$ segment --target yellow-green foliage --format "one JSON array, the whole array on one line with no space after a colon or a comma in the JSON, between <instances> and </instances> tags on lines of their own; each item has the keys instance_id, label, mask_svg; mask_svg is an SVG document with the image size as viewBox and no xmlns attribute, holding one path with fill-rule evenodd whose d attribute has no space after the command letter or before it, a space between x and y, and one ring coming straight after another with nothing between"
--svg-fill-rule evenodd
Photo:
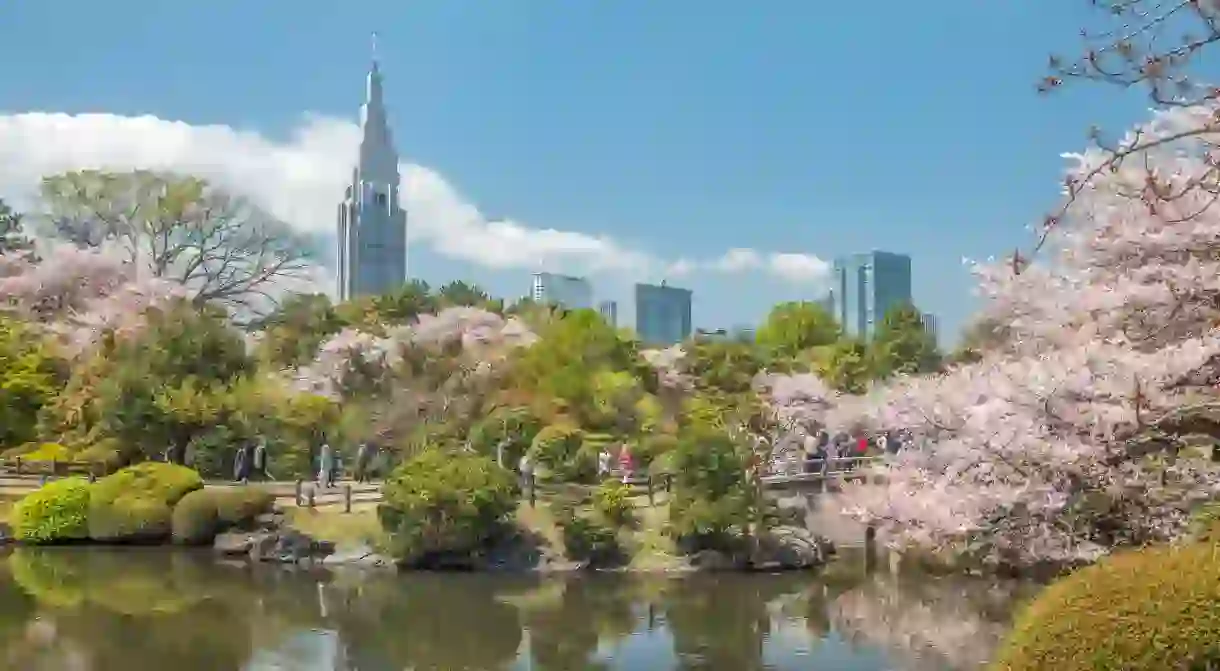
<instances>
[{"instance_id":1,"label":"yellow-green foliage","mask_svg":"<svg viewBox=\"0 0 1220 671\"><path fill-rule=\"evenodd\" d=\"M159 539L169 535L172 527L172 507L188 493L203 487L203 482L198 473L182 466L157 462L145 462L121 470L100 480L94 485L89 512L89 535L96 541L126 541Z\"/></svg>"},{"instance_id":2,"label":"yellow-green foliage","mask_svg":"<svg viewBox=\"0 0 1220 671\"><path fill-rule=\"evenodd\" d=\"M11 515L14 537L21 542L43 544L88 539L88 518L92 485L80 478L69 478L51 482L21 499L14 508Z\"/></svg>"},{"instance_id":3,"label":"yellow-green foliage","mask_svg":"<svg viewBox=\"0 0 1220 671\"><path fill-rule=\"evenodd\" d=\"M1145 671L1202 670L1220 662L1220 546L1193 544L1187 546L1151 548L1119 554L1080 570L1048 587L1018 615L1015 626L992 667L994 671Z\"/></svg>"},{"instance_id":4,"label":"yellow-green foliage","mask_svg":"<svg viewBox=\"0 0 1220 671\"><path fill-rule=\"evenodd\" d=\"M426 561L429 556L474 552L492 537L516 506L515 484L511 473L486 457L467 454L453 454L435 450L428 450L399 466L383 486L385 501L378 509L378 516L384 529L392 535L393 551L406 562Z\"/></svg>"},{"instance_id":5,"label":"yellow-green foliage","mask_svg":"<svg viewBox=\"0 0 1220 671\"><path fill-rule=\"evenodd\" d=\"M213 490L204 489L192 492L183 497L174 508L172 514L171 531L174 542L186 545L197 545L212 542L219 528L219 517Z\"/></svg>"},{"instance_id":6,"label":"yellow-green foliage","mask_svg":"<svg viewBox=\"0 0 1220 671\"><path fill-rule=\"evenodd\" d=\"M217 533L231 527L248 525L259 515L271 510L274 502L274 496L268 491L254 487L236 487L232 488L196 490L185 495L172 510L172 535L175 542L188 545L210 542Z\"/></svg>"},{"instance_id":7,"label":"yellow-green foliage","mask_svg":"<svg viewBox=\"0 0 1220 671\"><path fill-rule=\"evenodd\" d=\"M580 428L572 424L558 423L544 428L536 435L529 452L539 465L544 467L561 480L571 480L580 475L587 474L591 467L595 468L596 461L585 465L581 449L584 435Z\"/></svg>"},{"instance_id":8,"label":"yellow-green foliage","mask_svg":"<svg viewBox=\"0 0 1220 671\"><path fill-rule=\"evenodd\" d=\"M1220 504L1213 503L1201 507L1191 518L1191 536L1200 542L1220 544Z\"/></svg>"},{"instance_id":9,"label":"yellow-green foliage","mask_svg":"<svg viewBox=\"0 0 1220 671\"><path fill-rule=\"evenodd\" d=\"M32 450L21 455L22 461L33 462L47 462L56 461L65 462L71 459L68 449L63 445L56 443L42 443Z\"/></svg>"},{"instance_id":10,"label":"yellow-green foliage","mask_svg":"<svg viewBox=\"0 0 1220 671\"><path fill-rule=\"evenodd\" d=\"M615 525L624 525L631 522L634 508L631 502L631 487L620 482L610 481L601 484L595 491L593 497L594 509L609 522Z\"/></svg>"}]
</instances>

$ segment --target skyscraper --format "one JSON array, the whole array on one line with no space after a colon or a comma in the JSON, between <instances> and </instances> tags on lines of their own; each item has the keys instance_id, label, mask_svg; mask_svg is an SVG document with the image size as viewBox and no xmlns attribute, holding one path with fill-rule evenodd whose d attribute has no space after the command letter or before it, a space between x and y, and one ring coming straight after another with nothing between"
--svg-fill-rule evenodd
<instances>
[{"instance_id":1,"label":"skyscraper","mask_svg":"<svg viewBox=\"0 0 1220 671\"><path fill-rule=\"evenodd\" d=\"M616 301L610 300L599 302L598 309L604 320L612 327L617 327L618 323L618 305Z\"/></svg>"},{"instance_id":2,"label":"skyscraper","mask_svg":"<svg viewBox=\"0 0 1220 671\"><path fill-rule=\"evenodd\" d=\"M911 260L909 256L879 251L874 251L836 259L833 266L831 293L833 297L834 316L848 334L859 337L869 337L886 312L899 305L912 303L911 276Z\"/></svg>"},{"instance_id":3,"label":"skyscraper","mask_svg":"<svg viewBox=\"0 0 1220 671\"><path fill-rule=\"evenodd\" d=\"M935 314L924 312L926 313L921 313L921 320L925 330L928 334L932 336L933 340L939 342L939 324L937 316Z\"/></svg>"},{"instance_id":4,"label":"skyscraper","mask_svg":"<svg viewBox=\"0 0 1220 671\"><path fill-rule=\"evenodd\" d=\"M405 283L407 268L406 215L399 203L400 179L397 153L394 149L383 98L382 79L375 57L367 77L365 102L361 107L359 156L343 201L338 210L338 296L340 300L348 300L359 296L378 295L398 289Z\"/></svg>"},{"instance_id":5,"label":"skyscraper","mask_svg":"<svg viewBox=\"0 0 1220 671\"><path fill-rule=\"evenodd\" d=\"M635 284L636 333L644 343L652 345L672 345L688 338L692 331L692 294L690 290L668 286L663 282L659 285Z\"/></svg>"},{"instance_id":6,"label":"skyscraper","mask_svg":"<svg viewBox=\"0 0 1220 671\"><path fill-rule=\"evenodd\" d=\"M568 309L589 309L593 307L593 293L591 283L585 278L542 272L533 275L530 297L537 303L548 304L555 304Z\"/></svg>"}]
</instances>

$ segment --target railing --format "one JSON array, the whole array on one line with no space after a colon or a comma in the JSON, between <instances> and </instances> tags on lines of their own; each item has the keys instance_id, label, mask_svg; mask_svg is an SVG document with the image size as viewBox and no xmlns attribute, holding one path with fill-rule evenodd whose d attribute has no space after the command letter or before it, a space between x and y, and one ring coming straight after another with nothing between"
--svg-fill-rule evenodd
<instances>
[{"instance_id":1,"label":"railing","mask_svg":"<svg viewBox=\"0 0 1220 671\"><path fill-rule=\"evenodd\" d=\"M105 461L55 460L29 460L22 457L15 457L10 459L0 460L0 472L20 476L37 476L41 475L52 476L88 475L99 477L107 474L109 467Z\"/></svg>"},{"instance_id":2,"label":"railing","mask_svg":"<svg viewBox=\"0 0 1220 671\"><path fill-rule=\"evenodd\" d=\"M885 457L873 456L826 457L808 458L803 453L772 461L763 472L763 482L772 484L792 481L840 479L851 479L857 477L864 477L864 467L881 462Z\"/></svg>"}]
</instances>

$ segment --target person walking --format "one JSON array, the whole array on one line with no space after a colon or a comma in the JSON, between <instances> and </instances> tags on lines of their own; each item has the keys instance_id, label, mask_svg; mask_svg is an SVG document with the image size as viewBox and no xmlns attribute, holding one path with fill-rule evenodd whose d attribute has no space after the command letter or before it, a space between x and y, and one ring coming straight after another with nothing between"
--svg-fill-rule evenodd
<instances>
[{"instance_id":1,"label":"person walking","mask_svg":"<svg viewBox=\"0 0 1220 671\"><path fill-rule=\"evenodd\" d=\"M267 458L266 439L260 438L257 442L253 451L252 460L253 471L261 480L269 480Z\"/></svg>"},{"instance_id":2,"label":"person walking","mask_svg":"<svg viewBox=\"0 0 1220 671\"><path fill-rule=\"evenodd\" d=\"M354 468L354 475L357 483L364 483L369 450L367 442L363 442L358 446L357 450Z\"/></svg>"},{"instance_id":3,"label":"person walking","mask_svg":"<svg viewBox=\"0 0 1220 671\"><path fill-rule=\"evenodd\" d=\"M598 455L598 480L603 480L608 477L611 469L612 456L608 447L603 447Z\"/></svg>"},{"instance_id":4,"label":"person walking","mask_svg":"<svg viewBox=\"0 0 1220 671\"><path fill-rule=\"evenodd\" d=\"M324 437L320 450L318 476L319 486L324 489L329 489L332 485L332 479L335 461L335 456L332 448Z\"/></svg>"},{"instance_id":5,"label":"person walking","mask_svg":"<svg viewBox=\"0 0 1220 671\"><path fill-rule=\"evenodd\" d=\"M621 447L619 459L619 465L622 472L622 484L629 484L634 472L635 466L633 456L629 446L625 444Z\"/></svg>"},{"instance_id":6,"label":"person walking","mask_svg":"<svg viewBox=\"0 0 1220 671\"><path fill-rule=\"evenodd\" d=\"M532 484L534 473L534 467L527 451L522 455L518 463L518 470L520 479L520 483L522 491L526 491Z\"/></svg>"},{"instance_id":7,"label":"person walking","mask_svg":"<svg viewBox=\"0 0 1220 671\"><path fill-rule=\"evenodd\" d=\"M236 482L244 484L247 482L249 471L249 465L248 444L242 444L238 449L235 455L233 471L233 477Z\"/></svg>"}]
</instances>

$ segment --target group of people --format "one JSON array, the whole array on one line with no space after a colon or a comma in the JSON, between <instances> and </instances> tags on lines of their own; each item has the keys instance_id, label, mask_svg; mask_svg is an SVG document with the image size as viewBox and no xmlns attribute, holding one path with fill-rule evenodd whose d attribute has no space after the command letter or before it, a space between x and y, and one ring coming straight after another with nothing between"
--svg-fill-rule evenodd
<instances>
[{"instance_id":1,"label":"group of people","mask_svg":"<svg viewBox=\"0 0 1220 671\"><path fill-rule=\"evenodd\" d=\"M629 483L634 475L636 470L635 460L628 445L624 444L619 447L617 461L623 484ZM609 447L605 447L598 453L597 468L597 476L599 481L607 479L612 473L612 468L615 458ZM527 451L519 460L517 468L523 489L530 486L534 473L534 464Z\"/></svg>"},{"instance_id":2,"label":"group of people","mask_svg":"<svg viewBox=\"0 0 1220 671\"><path fill-rule=\"evenodd\" d=\"M909 442L897 431L887 431L874 435L871 441L865 436L852 437L847 432L839 432L832 435L827 431L821 430L805 440L804 463L804 471L808 473L829 470L832 461L867 456L872 448L878 453L895 454L900 451L905 443ZM845 461L843 470L850 470L855 466L855 461Z\"/></svg>"},{"instance_id":3,"label":"group of people","mask_svg":"<svg viewBox=\"0 0 1220 671\"><path fill-rule=\"evenodd\" d=\"M323 488L333 488L343 473L343 459L328 442L323 441L315 461L316 483ZM353 477L357 483L367 482L372 474L373 461L378 452L377 446L367 442L362 442L356 449Z\"/></svg>"},{"instance_id":4,"label":"group of people","mask_svg":"<svg viewBox=\"0 0 1220 671\"><path fill-rule=\"evenodd\" d=\"M268 472L268 459L266 441L260 440L252 446L248 443L243 443L235 455L233 467L233 476L235 481L246 484L253 474L262 479L270 479Z\"/></svg>"}]
</instances>

